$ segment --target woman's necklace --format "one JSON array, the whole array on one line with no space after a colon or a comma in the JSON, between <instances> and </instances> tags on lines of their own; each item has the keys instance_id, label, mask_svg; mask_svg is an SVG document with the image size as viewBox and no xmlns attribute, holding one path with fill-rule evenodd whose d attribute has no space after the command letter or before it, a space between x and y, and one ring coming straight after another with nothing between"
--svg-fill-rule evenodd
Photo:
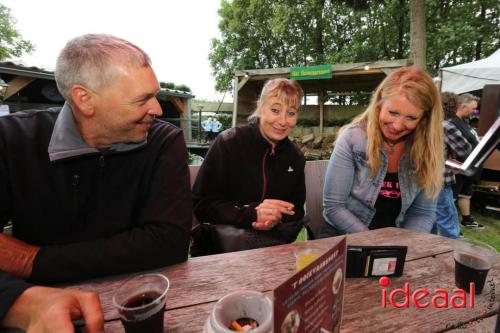
<instances>
[{"instance_id":1,"label":"woman's necklace","mask_svg":"<svg viewBox=\"0 0 500 333\"><path fill-rule=\"evenodd\" d=\"M389 149L388 153L389 155L393 155L395 151L395 143L384 142L387 144L387 145Z\"/></svg>"}]
</instances>

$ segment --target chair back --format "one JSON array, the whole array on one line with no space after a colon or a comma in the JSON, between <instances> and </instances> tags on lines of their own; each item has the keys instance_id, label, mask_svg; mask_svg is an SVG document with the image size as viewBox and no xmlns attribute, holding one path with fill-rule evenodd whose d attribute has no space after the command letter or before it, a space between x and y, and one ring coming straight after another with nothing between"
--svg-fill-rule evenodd
<instances>
[{"instance_id":1,"label":"chair back","mask_svg":"<svg viewBox=\"0 0 500 333\"><path fill-rule=\"evenodd\" d=\"M190 177L190 181L191 191L195 181L201 165L189 165ZM199 223L193 211L192 216L192 228L199 224Z\"/></svg>"},{"instance_id":2,"label":"chair back","mask_svg":"<svg viewBox=\"0 0 500 333\"><path fill-rule=\"evenodd\" d=\"M324 222L323 213L323 188L325 175L329 160L317 160L315 161L306 161L305 170L306 198L306 215L309 219L308 224L308 239L314 239L318 237L320 228Z\"/></svg>"}]
</instances>

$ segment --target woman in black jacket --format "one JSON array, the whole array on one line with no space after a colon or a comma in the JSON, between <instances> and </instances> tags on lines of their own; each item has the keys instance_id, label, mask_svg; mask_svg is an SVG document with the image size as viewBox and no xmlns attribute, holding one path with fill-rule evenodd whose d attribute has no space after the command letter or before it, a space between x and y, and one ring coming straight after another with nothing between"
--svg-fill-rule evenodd
<instances>
[{"instance_id":1,"label":"woman in black jacket","mask_svg":"<svg viewBox=\"0 0 500 333\"><path fill-rule=\"evenodd\" d=\"M296 81L287 79L275 79L267 82L264 86L255 111L249 118L249 124L229 129L220 134L210 149L200 169L193 188L194 212L199 222L215 225L230 225L242 229L260 231L255 233L245 233L249 235L263 235L269 230L274 238L281 238L281 243L294 241L299 231L304 214L305 188L304 172L305 160L302 153L287 137L296 124L304 91ZM229 250L239 250L276 244L280 242L257 241L254 239ZM194 236L195 243L191 254L203 254L204 250L197 249L197 240ZM229 249L219 248L213 252L223 252Z\"/></svg>"}]
</instances>

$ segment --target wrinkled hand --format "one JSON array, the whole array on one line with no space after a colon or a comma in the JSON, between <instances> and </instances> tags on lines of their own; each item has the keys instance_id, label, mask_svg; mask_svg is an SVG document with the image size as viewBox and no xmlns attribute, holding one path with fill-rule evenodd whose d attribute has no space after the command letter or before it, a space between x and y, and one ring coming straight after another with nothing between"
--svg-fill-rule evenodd
<instances>
[{"instance_id":1,"label":"wrinkled hand","mask_svg":"<svg viewBox=\"0 0 500 333\"><path fill-rule=\"evenodd\" d=\"M31 276L33 264L33 262L40 248L36 246L26 243L3 233L0 233L0 270L22 279L27 279Z\"/></svg>"},{"instance_id":2,"label":"wrinkled hand","mask_svg":"<svg viewBox=\"0 0 500 333\"><path fill-rule=\"evenodd\" d=\"M282 200L272 199L266 199L255 208L257 212L257 221L251 224L253 228L259 230L270 230L282 221L283 214L288 215L294 215L295 213L293 210L294 206L293 204Z\"/></svg>"},{"instance_id":3,"label":"wrinkled hand","mask_svg":"<svg viewBox=\"0 0 500 333\"><path fill-rule=\"evenodd\" d=\"M28 289L22 294L19 297L10 309L3 321L1 326L20 328L26 330L26 333L63 333L74 332L74 327L72 321L83 318L85 322L85 329L87 333L100 333L104 332L104 317L98 295L96 293L70 289L60 289L36 286Z\"/></svg>"}]
</instances>

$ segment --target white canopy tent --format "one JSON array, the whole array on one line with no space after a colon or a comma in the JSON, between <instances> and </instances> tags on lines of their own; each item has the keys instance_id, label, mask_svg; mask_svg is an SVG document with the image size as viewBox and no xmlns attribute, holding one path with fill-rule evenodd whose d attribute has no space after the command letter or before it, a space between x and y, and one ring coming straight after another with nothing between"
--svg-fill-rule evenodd
<instances>
[{"instance_id":1,"label":"white canopy tent","mask_svg":"<svg viewBox=\"0 0 500 333\"><path fill-rule=\"evenodd\" d=\"M487 84L500 84L500 48L488 57L480 60L451 67L443 68L440 70L441 86L441 91L447 91L459 94L482 89Z\"/></svg>"}]
</instances>

